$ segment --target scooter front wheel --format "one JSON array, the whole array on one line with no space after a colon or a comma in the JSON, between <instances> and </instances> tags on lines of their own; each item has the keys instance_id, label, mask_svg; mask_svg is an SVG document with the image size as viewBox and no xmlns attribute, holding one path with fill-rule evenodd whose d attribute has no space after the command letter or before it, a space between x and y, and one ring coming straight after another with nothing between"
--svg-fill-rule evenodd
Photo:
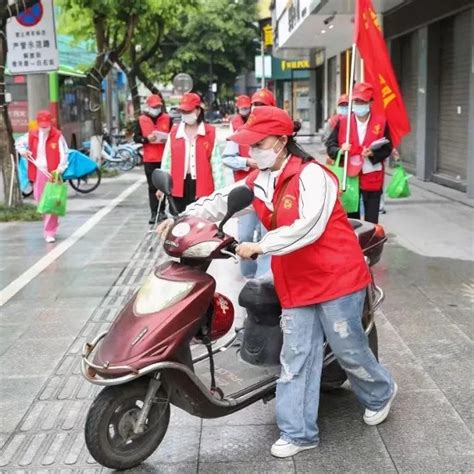
<instances>
[{"instance_id":1,"label":"scooter front wheel","mask_svg":"<svg viewBox=\"0 0 474 474\"><path fill-rule=\"evenodd\" d=\"M170 407L166 394L160 389L157 393L146 420L143 433L135 434L134 428L140 414L147 391L148 379L141 379L125 385L105 387L98 395L90 407L86 420L85 431L86 444L91 455L97 462L106 467L120 470L133 468L138 465L151 455L157 448L166 434L170 417Z\"/></svg>"}]
</instances>

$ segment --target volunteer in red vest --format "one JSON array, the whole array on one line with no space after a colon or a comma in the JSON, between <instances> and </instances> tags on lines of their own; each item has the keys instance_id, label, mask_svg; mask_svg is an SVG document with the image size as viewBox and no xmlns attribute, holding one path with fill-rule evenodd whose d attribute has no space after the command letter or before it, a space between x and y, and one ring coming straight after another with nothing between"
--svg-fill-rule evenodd
<instances>
[{"instance_id":1,"label":"volunteer in red vest","mask_svg":"<svg viewBox=\"0 0 474 474\"><path fill-rule=\"evenodd\" d=\"M249 146L241 145L229 140L226 145L223 155L223 163L233 170L235 182L244 179L257 167L256 161L249 156ZM262 225L255 212L251 212L238 218L238 237L240 241L253 241L256 235L259 239L265 234ZM243 277L250 279L264 276L270 269L270 256L261 257L256 260L241 260L240 265L240 270ZM233 133L245 124L250 113L251 105L251 98L245 95L242 95L236 98L236 104L238 112L231 120L230 125L231 133Z\"/></svg>"},{"instance_id":2,"label":"volunteer in red vest","mask_svg":"<svg viewBox=\"0 0 474 474\"><path fill-rule=\"evenodd\" d=\"M357 83L353 90L353 112L351 116L350 139L346 144L346 136L348 117L341 117L326 143L328 155L335 160L339 151L349 151L348 173L352 176L359 175L360 188L365 212L364 220L378 224L379 211L384 179L384 162L390 155L393 148L387 123L386 118L375 114L371 114L371 107L374 91L372 85L365 83ZM375 150L371 150L371 146L375 141L385 137L389 142ZM351 217L360 218L360 211L349 215Z\"/></svg>"},{"instance_id":3,"label":"volunteer in red vest","mask_svg":"<svg viewBox=\"0 0 474 474\"><path fill-rule=\"evenodd\" d=\"M337 101L337 105L336 112L330 117L326 121L321 139L324 144L326 144L326 142L332 132L337 125L339 121L340 116L348 116L348 108L349 98L347 94L342 94ZM334 165L334 160L328 157L326 161L326 165Z\"/></svg>"},{"instance_id":4,"label":"volunteer in red vest","mask_svg":"<svg viewBox=\"0 0 474 474\"><path fill-rule=\"evenodd\" d=\"M134 141L143 144L143 154L144 170L146 175L148 186L149 205L151 212L149 223L152 224L156 221L158 209L158 200L156 196L157 191L152 182L151 177L152 173L155 169L160 168L166 141L171 128L171 120L169 115L163 111L163 101L159 95L154 94L147 97L144 113L138 118L138 125L134 137ZM167 217L164 213L164 200L161 209L159 210L158 221L162 220Z\"/></svg>"},{"instance_id":5,"label":"volunteer in red vest","mask_svg":"<svg viewBox=\"0 0 474 474\"><path fill-rule=\"evenodd\" d=\"M179 211L183 211L187 205L193 202L198 198L212 194L214 190L222 188L226 183L225 173L219 148L216 141L216 132L214 126L204 122L204 111L200 96L195 93L188 93L183 95L178 109L182 115L182 121L173 127L166 145L163 158L162 169L170 173L173 180L172 195Z\"/></svg>"},{"instance_id":6,"label":"volunteer in red vest","mask_svg":"<svg viewBox=\"0 0 474 474\"><path fill-rule=\"evenodd\" d=\"M317 425L319 397L325 338L348 376L354 393L365 408L363 419L368 425L378 425L388 416L397 387L388 371L378 363L368 344L361 322L366 289L370 282L370 274L356 236L338 199L338 184L335 176L295 144L294 131L299 129L286 112L278 108L265 106L254 109L246 124L229 138L240 144L250 146L250 154L260 168L247 178L247 185L253 189L255 195L253 207L269 231L258 243L240 243L236 252L243 258L249 258L253 255L271 255L275 287L283 309L281 320L283 335L283 345L280 357L282 367L276 393L276 416L281 435L270 450L274 456L284 458L318 446L319 432ZM220 192L200 200L186 209L185 213L216 221L222 219L227 209L226 198L232 188L242 183L237 183ZM164 237L173 224L167 219L157 230Z\"/></svg>"},{"instance_id":7,"label":"volunteer in red vest","mask_svg":"<svg viewBox=\"0 0 474 474\"><path fill-rule=\"evenodd\" d=\"M276 106L276 101L275 97L271 91L266 88L263 88L258 90L252 95L251 102L252 109L259 106Z\"/></svg>"},{"instance_id":8,"label":"volunteer in red vest","mask_svg":"<svg viewBox=\"0 0 474 474\"><path fill-rule=\"evenodd\" d=\"M46 183L52 178L51 173L56 172L60 174L64 172L67 166L68 146L60 130L53 125L53 118L51 113L47 110L38 111L36 118L37 128L24 135L17 140L15 146L18 153L28 159L28 178L33 184L33 192L35 200L39 203ZM55 243L59 222L58 216L47 214L43 216L43 231L44 237L47 243Z\"/></svg>"}]
</instances>

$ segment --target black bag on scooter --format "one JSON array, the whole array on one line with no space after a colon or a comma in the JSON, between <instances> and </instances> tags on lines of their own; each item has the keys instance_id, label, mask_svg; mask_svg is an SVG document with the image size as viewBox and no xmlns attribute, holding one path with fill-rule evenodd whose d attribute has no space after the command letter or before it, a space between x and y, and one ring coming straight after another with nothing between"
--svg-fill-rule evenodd
<instances>
[{"instance_id":1,"label":"black bag on scooter","mask_svg":"<svg viewBox=\"0 0 474 474\"><path fill-rule=\"evenodd\" d=\"M279 359L283 338L280 326L281 306L271 279L258 279L247 282L239 296L239 305L245 308L247 312L247 317L244 323L244 329L240 355L243 360L253 365L264 366L268 366L279 365Z\"/></svg>"}]
</instances>

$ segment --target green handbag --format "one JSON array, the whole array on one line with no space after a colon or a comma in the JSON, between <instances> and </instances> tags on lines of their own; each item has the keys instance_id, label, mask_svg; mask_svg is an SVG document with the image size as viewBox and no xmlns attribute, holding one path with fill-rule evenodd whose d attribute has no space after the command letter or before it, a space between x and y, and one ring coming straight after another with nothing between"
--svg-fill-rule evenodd
<instances>
[{"instance_id":1,"label":"green handbag","mask_svg":"<svg viewBox=\"0 0 474 474\"><path fill-rule=\"evenodd\" d=\"M340 198L343 207L347 213L357 212L359 209L360 196L359 181L359 176L355 176L353 177L347 176L346 186L346 190L344 193L342 190L344 170L344 167L339 166L342 153L341 149L338 153L335 164L327 167L337 176L339 182Z\"/></svg>"},{"instance_id":2,"label":"green handbag","mask_svg":"<svg viewBox=\"0 0 474 474\"><path fill-rule=\"evenodd\" d=\"M400 163L396 168L393 174L389 184L386 191L388 196L395 199L398 198L405 198L411 195L410 189L408 183L408 179L411 177Z\"/></svg>"},{"instance_id":3,"label":"green handbag","mask_svg":"<svg viewBox=\"0 0 474 474\"><path fill-rule=\"evenodd\" d=\"M68 190L67 186L63 181L61 177L54 175L53 177L54 181L50 181L46 184L37 208L37 211L41 214L51 214L59 216L64 216L66 212Z\"/></svg>"}]
</instances>

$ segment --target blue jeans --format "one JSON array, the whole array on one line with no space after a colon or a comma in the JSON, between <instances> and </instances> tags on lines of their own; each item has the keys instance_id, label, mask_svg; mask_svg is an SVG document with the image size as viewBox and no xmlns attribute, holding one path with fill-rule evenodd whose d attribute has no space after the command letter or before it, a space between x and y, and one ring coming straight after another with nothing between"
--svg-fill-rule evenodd
<instances>
[{"instance_id":1,"label":"blue jeans","mask_svg":"<svg viewBox=\"0 0 474 474\"><path fill-rule=\"evenodd\" d=\"M368 344L368 339L362 327L361 319L366 289L320 304L283 310L281 325L283 332L283 345L280 357L282 367L276 393L276 419L283 439L298 445L317 444L319 440L319 432L317 424L323 354L324 335L327 340L339 363L346 372L352 388L362 405L371 410L377 411L385 406L393 394L394 382L388 371L378 363Z\"/></svg>"},{"instance_id":2,"label":"blue jeans","mask_svg":"<svg viewBox=\"0 0 474 474\"><path fill-rule=\"evenodd\" d=\"M257 233L257 240L260 240L266 232L257 216L255 212L251 212L240 217L238 222L239 242L254 242L255 232ZM257 278L262 276L270 270L271 258L269 255L257 257L257 260L241 259L240 266L241 274L246 278Z\"/></svg>"}]
</instances>

